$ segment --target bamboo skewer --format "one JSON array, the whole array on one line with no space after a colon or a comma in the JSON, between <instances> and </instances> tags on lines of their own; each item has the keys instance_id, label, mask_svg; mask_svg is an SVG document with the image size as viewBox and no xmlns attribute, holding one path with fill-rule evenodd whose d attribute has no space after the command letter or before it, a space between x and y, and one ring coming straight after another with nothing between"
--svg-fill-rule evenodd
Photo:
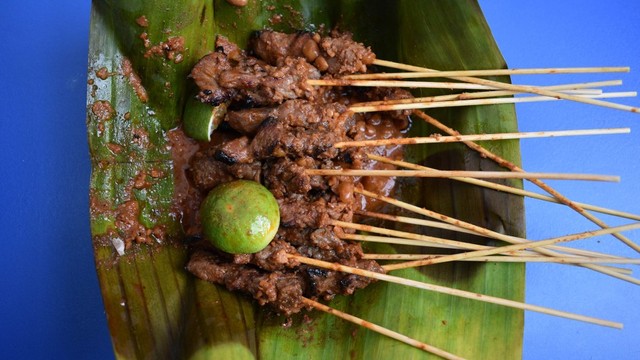
<instances>
[{"instance_id":1,"label":"bamboo skewer","mask_svg":"<svg viewBox=\"0 0 640 360\"><path fill-rule=\"evenodd\" d=\"M436 238L439 241L429 241L434 237L427 237L426 235L411 233L389 229L374 227L368 227L368 225L349 223L343 223L349 228L380 234L385 234L390 236L383 236L356 234L342 234L338 236L340 239L388 244L403 245L447 249L467 249L474 247L477 249L483 249L482 245L473 245L475 244L464 245L456 244L453 240ZM556 246L549 246L548 249L564 250L569 253L579 253L572 255L562 255L561 258L569 258L576 259L575 263L580 263L579 259L604 259L619 260L623 258L605 254L570 248L564 248ZM631 271L627 269L616 267L601 265L604 268L621 274L630 275ZM531 252L527 251L509 254L518 257L531 257L536 255ZM588 261L585 263L593 263L593 261ZM484 246L485 249L492 247Z\"/></svg>"},{"instance_id":2,"label":"bamboo skewer","mask_svg":"<svg viewBox=\"0 0 640 360\"><path fill-rule=\"evenodd\" d=\"M354 106L375 105L398 104L412 103L417 101L424 102L446 101L453 100L463 100L506 96L510 96L516 94L520 94L520 92L501 90L495 91L487 91L467 93L443 95L425 97L402 99L386 100L365 102L353 104ZM615 86L623 84L621 80L610 80L606 81L581 83L547 86L541 87L545 89L561 91L587 89L595 87Z\"/></svg>"},{"instance_id":3,"label":"bamboo skewer","mask_svg":"<svg viewBox=\"0 0 640 360\"><path fill-rule=\"evenodd\" d=\"M445 215L398 200L364 190L355 189L354 192L361 194L416 213L425 216L443 221L452 225L461 227L480 235L514 244L529 242L528 239L500 233L450 217ZM553 246L547 248L583 256L597 257L620 258L616 256L577 249L568 248ZM552 256L559 255L556 253L545 251L545 255Z\"/></svg>"},{"instance_id":4,"label":"bamboo skewer","mask_svg":"<svg viewBox=\"0 0 640 360\"><path fill-rule=\"evenodd\" d=\"M574 89L572 90L561 90L560 92L569 94L580 95L600 95L605 93L602 89Z\"/></svg>"},{"instance_id":5,"label":"bamboo skewer","mask_svg":"<svg viewBox=\"0 0 640 360\"><path fill-rule=\"evenodd\" d=\"M360 210L356 210L355 213L364 216L385 220L423 226L427 227L436 228L458 232L472 234L477 234L474 232L460 227L445 223L441 222L402 216L381 213L369 211Z\"/></svg>"},{"instance_id":6,"label":"bamboo skewer","mask_svg":"<svg viewBox=\"0 0 640 360\"><path fill-rule=\"evenodd\" d=\"M399 110L421 109L451 107L472 106L485 105L519 103L548 101L567 100L562 97L540 96L529 96L527 97L493 98L484 99L462 100L441 101L435 102L430 101L426 102L418 102L398 104L359 106L351 106L349 109L354 112L358 113L384 111ZM638 96L636 92L616 92L612 93L606 93L595 95L569 95L577 98L586 99L609 98L632 97ZM557 94L565 94L559 92Z\"/></svg>"},{"instance_id":7,"label":"bamboo skewer","mask_svg":"<svg viewBox=\"0 0 640 360\"><path fill-rule=\"evenodd\" d=\"M559 204L563 204L557 198L505 185L483 180L466 177L452 177L451 179L458 181L476 185L495 190L522 196L528 197ZM630 213L578 202L573 202L582 208L606 214L634 220L640 221L640 215ZM371 159L380 162L415 170L430 170L437 171L437 169L398 160L394 160L373 154L366 154Z\"/></svg>"},{"instance_id":8,"label":"bamboo skewer","mask_svg":"<svg viewBox=\"0 0 640 360\"><path fill-rule=\"evenodd\" d=\"M338 317L381 334L405 343L414 347L439 356L443 358L457 360L464 359L460 357L435 347L419 341L402 334L364 320L349 314L330 307L310 299L302 297L302 302L309 306Z\"/></svg>"},{"instance_id":9,"label":"bamboo skewer","mask_svg":"<svg viewBox=\"0 0 640 360\"><path fill-rule=\"evenodd\" d=\"M539 179L530 179L528 180L545 191L586 218L603 228L609 227L606 223L584 209L566 197L555 190ZM508 169L514 172L525 172L523 169L509 161L493 153L481 146L468 140L464 144L481 154L481 155L494 161L499 165ZM443 124L434 118L419 110L415 110L412 112L430 124L450 135L460 135L457 131ZM640 252L640 246L621 234L614 234L612 235L627 245L638 252Z\"/></svg>"},{"instance_id":10,"label":"bamboo skewer","mask_svg":"<svg viewBox=\"0 0 640 360\"><path fill-rule=\"evenodd\" d=\"M460 249L469 248L469 246L458 246L460 245L452 242L453 240L434 238L441 240L437 242L429 241L432 237L428 237L425 235L412 233L370 226L362 224L346 223L336 225L374 233L390 235L391 236L381 236L357 234L349 234L347 233L339 235L339 239L370 242L435 248L454 249ZM580 254L571 256L572 259L609 259L624 260L623 258L615 257L605 254L576 249L549 246L549 248ZM622 274L631 274L630 270L617 267L603 266L604 267ZM535 255L529 251L515 253L510 253L510 255L521 257L531 257ZM475 234L474 232L453 226L451 226L450 230ZM409 222L413 223L421 221L423 219L405 218ZM477 245L478 250L483 247ZM585 263L593 263L593 261L588 261ZM562 256L562 258L566 258L570 256ZM574 263L581 263L577 261Z\"/></svg>"},{"instance_id":11,"label":"bamboo skewer","mask_svg":"<svg viewBox=\"0 0 640 360\"><path fill-rule=\"evenodd\" d=\"M513 262L517 263L524 262L549 263L572 264L586 263L619 264L640 264L640 259L636 259L626 258L622 259L600 258L569 257L554 257L532 256L480 256L457 260L460 261L488 262ZM447 255L439 254L377 254L369 253L363 255L362 259L381 260L421 260L436 259Z\"/></svg>"},{"instance_id":12,"label":"bamboo skewer","mask_svg":"<svg viewBox=\"0 0 640 360\"><path fill-rule=\"evenodd\" d=\"M354 191L363 195L377 199L388 203L429 217L436 218L448 223L474 231L479 234L492 238L508 242L512 244L516 244L529 242L529 240L517 237L499 233L456 219L422 208L397 200L363 190L355 189ZM635 284L640 285L640 280L634 278L621 273L609 267L591 264L580 264L580 266L588 268ZM586 252L582 250L552 246L542 249L536 249L536 251L548 256L558 256L559 254L551 250L556 250L578 254L588 254L593 252ZM620 258L611 255L601 254L597 254L596 257L603 257Z\"/></svg>"},{"instance_id":13,"label":"bamboo skewer","mask_svg":"<svg viewBox=\"0 0 640 360\"><path fill-rule=\"evenodd\" d=\"M483 96L476 96L481 99L471 100L467 98L455 96L449 100L442 98L435 102L433 98L423 98L407 100L403 99L398 102L391 100L383 101L383 104L362 103L349 107L354 112L366 112L428 108L486 105L493 104L518 103L561 100L561 97L545 96L512 98L493 98L487 99ZM368 80L322 79L317 80L307 80L309 85L320 86L352 86L375 87L398 87L444 89L466 89L479 90L496 88L486 87L465 83L431 82ZM637 92L625 92L603 93L599 91L579 91L575 89L558 92L566 95L591 98L609 98L632 97L637 96ZM514 94L512 92L503 95Z\"/></svg>"},{"instance_id":14,"label":"bamboo skewer","mask_svg":"<svg viewBox=\"0 0 640 360\"><path fill-rule=\"evenodd\" d=\"M334 225L380 234L392 236L393 237L381 237L368 235L350 234L341 234L340 238L351 240L367 241L421 246L436 247L454 249L461 249L467 247L459 244L451 243L453 240L430 237L426 235L412 233L390 229L376 227L368 225L343 222L339 223L334 223ZM568 248L553 246L549 246L548 248L573 254L574 256L616 259L621 259L621 257L595 252L578 249ZM480 235L503 240L509 239L511 243L520 243L527 242L528 240L516 237L492 232L488 229L480 228L487 233ZM478 235L478 231L469 230L455 226L450 225L449 230L468 233ZM419 224L423 219L407 218L403 218L403 222ZM444 217L448 220L460 221L449 217ZM433 226L444 228L445 223L439 226ZM438 239L437 242L429 241L432 239ZM498 234L503 236L497 236L493 234ZM437 217L436 212L433 217Z\"/></svg>"},{"instance_id":15,"label":"bamboo skewer","mask_svg":"<svg viewBox=\"0 0 640 360\"><path fill-rule=\"evenodd\" d=\"M348 75L341 77L344 79L398 79L419 78L448 77L471 76L492 76L515 75L563 74L605 73L621 73L630 71L630 67L576 67L574 68L540 68L518 69L500 69L478 70L436 71L421 72L383 73L377 73Z\"/></svg>"},{"instance_id":16,"label":"bamboo skewer","mask_svg":"<svg viewBox=\"0 0 640 360\"><path fill-rule=\"evenodd\" d=\"M297 255L288 254L289 257L301 263L326 269L348 273L367 277L422 289L485 302L526 310L534 311L547 314L586 322L609 327L621 329L623 325L619 323L571 313L543 307L476 293L426 283L361 269L305 257Z\"/></svg>"},{"instance_id":17,"label":"bamboo skewer","mask_svg":"<svg viewBox=\"0 0 640 360\"><path fill-rule=\"evenodd\" d=\"M344 240L349 240L380 243L424 247L436 248L453 249L461 249L460 247L453 245L449 245L444 243L427 241L428 240L420 240L412 238L402 237L377 236L373 235L350 234L342 234L337 237ZM420 234L412 234L416 236Z\"/></svg>"},{"instance_id":18,"label":"bamboo skewer","mask_svg":"<svg viewBox=\"0 0 640 360\"><path fill-rule=\"evenodd\" d=\"M599 135L622 134L630 133L630 128L609 128L605 129L594 129L574 130L552 131L526 132L464 135L454 136L449 136L433 135L425 137L400 138L369 140L338 142L332 145L336 148L376 146L401 145L420 144L447 143L469 141L489 141L534 138Z\"/></svg>"},{"instance_id":19,"label":"bamboo skewer","mask_svg":"<svg viewBox=\"0 0 640 360\"><path fill-rule=\"evenodd\" d=\"M552 261L557 258L562 259L572 259L573 261L563 262L568 264L577 264L581 263L580 259L586 259L585 263L597 263L603 261L591 261L594 259L598 260L603 259L615 260L614 264L619 261L623 261L627 258L616 257L606 254L578 249L549 246L548 248L574 254L572 255L560 256L558 255L551 258L547 256L535 256L543 263L547 258L549 262L561 262L563 261ZM443 229L459 232L477 235L477 233L464 228L444 223L408 217L392 215L366 211L355 211L361 215L392 221ZM408 245L437 248L455 248L452 246L422 242L418 240L414 240L402 238L354 234L345 234L338 236L342 239L382 243ZM632 271L622 268L599 265L620 273L630 275ZM525 253L512 254L520 258L533 258ZM415 256L424 256L422 255L412 255Z\"/></svg>"},{"instance_id":20,"label":"bamboo skewer","mask_svg":"<svg viewBox=\"0 0 640 360\"><path fill-rule=\"evenodd\" d=\"M454 89L477 90L495 90L500 88L492 86L481 85L457 82L433 82L421 81L371 80L354 80L332 79L309 79L306 84L313 86L348 86L371 87L397 87L418 88L441 89Z\"/></svg>"},{"instance_id":21,"label":"bamboo skewer","mask_svg":"<svg viewBox=\"0 0 640 360\"><path fill-rule=\"evenodd\" d=\"M423 247L449 249L460 249L454 246L418 240L394 237L356 234L343 234L338 237L344 240L348 240L369 242L389 244L404 245ZM624 259L613 259L605 257L592 258L584 257L575 257L564 256L559 258L561 259L570 258L576 261L568 261L563 263L570 264L579 264L581 259L588 260L584 263L596 263L603 262L602 259L607 259L619 261ZM509 257L515 257L525 259L534 258L542 260L546 259L555 259L542 256L536 256L529 251L522 251L524 252L508 253ZM624 268L601 265L599 265L610 270L622 274L629 275L633 272L629 269ZM592 259L599 260L597 261L592 261Z\"/></svg>"},{"instance_id":22,"label":"bamboo skewer","mask_svg":"<svg viewBox=\"0 0 640 360\"><path fill-rule=\"evenodd\" d=\"M394 177L415 177L438 178L463 177L505 179L544 179L567 180L601 181L606 182L619 182L620 178L616 176L592 174L549 173L517 172L493 171L459 171L455 170L451 171L443 170L436 171L414 170L372 170L350 169L308 169L304 171L309 175L340 176L371 176Z\"/></svg>"},{"instance_id":23,"label":"bamboo skewer","mask_svg":"<svg viewBox=\"0 0 640 360\"><path fill-rule=\"evenodd\" d=\"M492 247L464 242L445 239L424 235L389 229L382 228L369 225L347 222L336 220L330 220L329 224L336 226L380 234L421 241L423 242L444 245L450 248L461 249L473 249L477 250L482 249L488 249Z\"/></svg>"},{"instance_id":24,"label":"bamboo skewer","mask_svg":"<svg viewBox=\"0 0 640 360\"><path fill-rule=\"evenodd\" d=\"M470 83L494 87L506 90L531 93L584 103L637 113L640 112L640 108L593 99L571 95L545 89L539 87L516 85L478 78L462 76L460 77L452 77L453 79ZM389 67L403 70L424 72L437 71L432 69L383 60L377 59L373 62L376 65Z\"/></svg>"},{"instance_id":25,"label":"bamboo skewer","mask_svg":"<svg viewBox=\"0 0 640 360\"><path fill-rule=\"evenodd\" d=\"M357 211L357 213L367 216L392 221L423 226L427 227L438 228L463 233L478 235L478 231L473 231L466 228L437 221L431 221L417 218L393 215L379 213L366 211ZM596 252L578 249L558 247L549 247L578 256L582 258L594 258L623 259L622 257ZM522 239L523 241L527 241L526 239ZM489 238L492 238L489 233Z\"/></svg>"},{"instance_id":26,"label":"bamboo skewer","mask_svg":"<svg viewBox=\"0 0 640 360\"><path fill-rule=\"evenodd\" d=\"M385 271L389 271L422 266L454 261L481 256L500 254L504 252L509 252L539 248L554 244L582 239L619 232L640 228L640 223L634 223L632 224L585 232L544 240L504 246L500 247L450 255L430 259L410 261L402 263L383 266Z\"/></svg>"}]
</instances>

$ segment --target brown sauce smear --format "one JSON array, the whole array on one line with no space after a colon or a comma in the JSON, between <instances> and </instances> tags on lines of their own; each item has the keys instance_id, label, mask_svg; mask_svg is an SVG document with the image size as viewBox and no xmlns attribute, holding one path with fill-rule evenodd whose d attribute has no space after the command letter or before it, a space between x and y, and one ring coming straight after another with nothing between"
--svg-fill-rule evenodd
<instances>
[{"instance_id":1,"label":"brown sauce smear","mask_svg":"<svg viewBox=\"0 0 640 360\"><path fill-rule=\"evenodd\" d=\"M115 111L109 101L99 100L94 102L91 108L92 112L99 120L106 121L112 119L115 115Z\"/></svg>"},{"instance_id":2,"label":"brown sauce smear","mask_svg":"<svg viewBox=\"0 0 640 360\"><path fill-rule=\"evenodd\" d=\"M395 138L399 138L404 136L403 134L410 124L408 116L406 122L400 121L396 118L387 117L385 113L376 113L369 115L359 129L367 140L371 140ZM389 197L393 197L396 181L395 177L362 177L360 182L365 190ZM367 152L376 155L385 157L394 160L402 160L404 154L403 146L394 146L367 148ZM384 203L378 200L360 195L355 196L360 204L360 210L372 211L376 211L380 209ZM395 166L371 160L364 168L368 170L396 170Z\"/></svg>"},{"instance_id":3,"label":"brown sauce smear","mask_svg":"<svg viewBox=\"0 0 640 360\"><path fill-rule=\"evenodd\" d=\"M201 144L185 135L181 128L177 128L168 132L168 138L171 145L171 151L173 164L174 186L174 201L175 211L180 218L184 230L187 236L197 235L200 231L199 218L198 211L203 198L200 191L192 186L187 175L187 171L191 157L200 149Z\"/></svg>"},{"instance_id":4,"label":"brown sauce smear","mask_svg":"<svg viewBox=\"0 0 640 360\"><path fill-rule=\"evenodd\" d=\"M143 87L142 82L140 78L134 70L131 63L129 59L123 58L121 66L122 75L127 79L134 90L137 96L141 102L146 103L148 100L148 95L145 88Z\"/></svg>"},{"instance_id":5,"label":"brown sauce smear","mask_svg":"<svg viewBox=\"0 0 640 360\"><path fill-rule=\"evenodd\" d=\"M175 37L170 37L165 41L151 47L145 52L144 57L148 58L154 56L160 56L164 58L177 64L183 61L183 53L185 49L185 41L184 37L180 36L173 36Z\"/></svg>"}]
</instances>

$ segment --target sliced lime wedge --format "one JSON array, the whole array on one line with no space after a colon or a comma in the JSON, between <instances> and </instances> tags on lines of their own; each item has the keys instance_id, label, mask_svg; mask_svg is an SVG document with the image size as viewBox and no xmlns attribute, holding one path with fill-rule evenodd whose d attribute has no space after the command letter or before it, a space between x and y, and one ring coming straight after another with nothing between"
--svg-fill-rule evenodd
<instances>
[{"instance_id":1,"label":"sliced lime wedge","mask_svg":"<svg viewBox=\"0 0 640 360\"><path fill-rule=\"evenodd\" d=\"M183 115L183 129L186 135L198 141L210 141L213 132L223 120L226 113L227 105L223 103L217 106L213 106L201 102L194 98L190 98L187 103Z\"/></svg>"}]
</instances>

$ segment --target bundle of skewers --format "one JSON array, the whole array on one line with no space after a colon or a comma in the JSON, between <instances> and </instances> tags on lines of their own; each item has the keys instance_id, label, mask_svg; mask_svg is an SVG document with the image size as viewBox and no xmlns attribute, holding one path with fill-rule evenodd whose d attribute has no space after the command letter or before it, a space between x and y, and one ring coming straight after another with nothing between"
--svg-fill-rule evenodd
<instances>
[{"instance_id":1,"label":"bundle of skewers","mask_svg":"<svg viewBox=\"0 0 640 360\"><path fill-rule=\"evenodd\" d=\"M344 142L334 144L338 149L353 146L363 147L460 142L503 167L510 172L466 171L443 171L403 161L392 160L372 154L367 155L374 160L395 165L406 170L308 170L310 174L333 176L385 176L446 178L512 194L565 205L597 225L601 229L536 241L503 234L398 200L363 190L355 190L360 194L396 206L432 220L362 211L360 215L396 222L476 234L487 238L500 240L511 245L490 247L355 223L333 222L333 224L375 235L344 234L344 239L459 250L454 254L389 254L367 253L363 258L395 262L383 266L385 272L455 261L504 262L546 262L581 266L638 285L640 280L629 275L629 270L608 265L617 264L640 264L640 259L629 258L555 245L605 235L612 235L634 250L640 252L640 246L621 233L640 228L640 215L572 201L540 179L551 179L607 181L619 181L619 177L600 175L549 173L530 173L479 145L475 141L518 139L545 137L620 134L630 133L629 128L575 130L463 135L418 109L561 100L567 100L631 112L639 112L639 108L595 99L601 98L634 97L637 92L604 92L596 87L622 84L621 80L540 87L502 83L471 77L476 76L610 72L627 72L630 68L587 68L439 71L386 61L376 60L375 64L414 72L353 75L344 80L310 81L315 86L383 86L415 88L436 88L485 90L481 92L354 104L349 109L355 112L368 112L412 109L414 116L441 130L443 134L422 137ZM621 329L624 324L557 310L419 282L302 257L294 257L300 262L319 267L350 273L418 288L586 322ZM314 308L325 311L446 358L457 359L458 357L420 342L371 324L313 301L306 300ZM482 180L486 178L503 178L526 179L544 191L547 195ZM633 222L626 225L610 227L591 212L617 216ZM389 81L385 79L409 79L430 77L451 78L460 82L432 82ZM542 96L503 97L515 94L537 94Z\"/></svg>"}]
</instances>

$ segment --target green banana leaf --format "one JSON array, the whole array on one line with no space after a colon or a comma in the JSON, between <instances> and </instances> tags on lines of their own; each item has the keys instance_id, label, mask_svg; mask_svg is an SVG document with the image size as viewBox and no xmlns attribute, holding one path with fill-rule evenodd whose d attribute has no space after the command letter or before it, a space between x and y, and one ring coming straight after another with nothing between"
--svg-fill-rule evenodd
<instances>
[{"instance_id":1,"label":"green banana leaf","mask_svg":"<svg viewBox=\"0 0 640 360\"><path fill-rule=\"evenodd\" d=\"M329 358L430 358L429 354L328 315L316 312L294 318L290 323L253 303L250 299L194 278L184 270L187 257L174 197L174 165L168 131L179 125L186 98L193 95L187 75L199 57L213 50L215 35L220 33L243 45L253 31L267 27L285 31L338 27L353 32L356 39L371 46L379 57L443 70L506 67L476 0L440 1L319 1L305 0L267 1L249 0L247 7L237 8L222 0L94 0L91 17L87 124L93 170L91 180L91 224L97 271L116 358L132 359L218 358L222 359ZM331 306L464 357L478 359L512 359L522 357L523 315L519 310L378 282L350 297L340 297L330 302ZM401 185L400 197L428 208L506 233L523 236L524 227L522 199L445 180L411 180ZM394 274L436 284L522 301L524 290L524 266L497 262L492 264L458 263L399 271ZM464 133L514 132L517 127L513 105L434 110L433 116ZM492 170L496 166L461 145L411 147L405 157L412 161L446 169ZM123 218L122 208L134 205L136 218L148 243L129 247L121 256ZM489 149L519 164L518 141L488 143ZM434 131L414 118L413 134L427 134ZM184 39L184 46L155 47ZM479 241L469 236L444 234L462 240Z\"/></svg>"}]
</instances>

